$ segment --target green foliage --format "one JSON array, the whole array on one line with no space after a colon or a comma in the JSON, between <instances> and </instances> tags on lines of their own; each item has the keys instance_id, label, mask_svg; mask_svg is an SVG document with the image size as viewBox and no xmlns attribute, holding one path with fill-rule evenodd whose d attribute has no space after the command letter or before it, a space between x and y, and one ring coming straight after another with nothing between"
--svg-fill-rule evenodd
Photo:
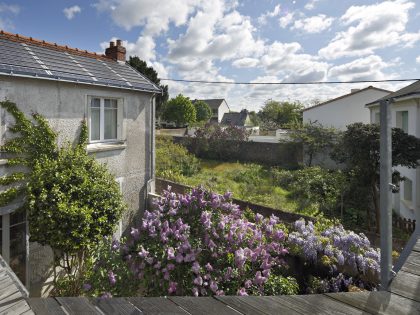
<instances>
[{"instance_id":1,"label":"green foliage","mask_svg":"<svg viewBox=\"0 0 420 315\"><path fill-rule=\"evenodd\" d=\"M345 177L341 171L332 171L317 167L309 167L295 171L283 171L282 173L287 179L280 179L285 186L291 193L290 197L299 202L303 208L312 205L317 205L320 210L324 212L328 212L332 213L336 208L345 187Z\"/></svg>"},{"instance_id":2,"label":"green foliage","mask_svg":"<svg viewBox=\"0 0 420 315\"><path fill-rule=\"evenodd\" d=\"M380 125L372 124L355 123L349 125L335 149L332 156L336 161L345 165L346 169L352 178L352 188L357 189L364 186L365 195L369 195L370 199L366 207L368 228L370 228L370 220L369 205L373 204L375 212L376 229L379 233L379 221L380 217L379 204L379 191L380 141ZM419 165L420 155L420 139L407 134L398 128L392 128L392 166L400 165L410 168L414 168ZM393 176L394 184L398 185L401 178L398 173L394 172Z\"/></svg>"},{"instance_id":3,"label":"green foliage","mask_svg":"<svg viewBox=\"0 0 420 315\"><path fill-rule=\"evenodd\" d=\"M200 167L198 159L193 155L188 152L183 146L178 144L174 144L172 140L167 138L160 137L156 139L156 175L159 177L163 177L172 180L176 179L179 175L186 176L191 176L195 174L199 171Z\"/></svg>"},{"instance_id":4,"label":"green foliage","mask_svg":"<svg viewBox=\"0 0 420 315\"><path fill-rule=\"evenodd\" d=\"M161 85L160 80L156 71L152 67L147 65L147 63L136 56L130 56L128 63L135 69L141 73L154 83L161 89L162 93L156 96L156 110L158 114L161 114L164 104L168 101L169 97L168 89L168 85Z\"/></svg>"},{"instance_id":5,"label":"green foliage","mask_svg":"<svg viewBox=\"0 0 420 315\"><path fill-rule=\"evenodd\" d=\"M167 103L164 110L163 117L168 121L175 122L179 126L183 126L192 123L196 121L196 110L189 98L180 94L174 98L170 99Z\"/></svg>"},{"instance_id":6,"label":"green foliage","mask_svg":"<svg viewBox=\"0 0 420 315\"><path fill-rule=\"evenodd\" d=\"M291 124L298 124L302 122L302 111L305 107L299 102L288 102L286 101L282 102L271 100L267 100L261 110L258 113L261 123L262 128L268 130L272 130L281 128L286 127Z\"/></svg>"},{"instance_id":7,"label":"green foliage","mask_svg":"<svg viewBox=\"0 0 420 315\"><path fill-rule=\"evenodd\" d=\"M196 110L196 121L198 122L202 122L207 121L211 118L212 114L212 111L208 104L201 100L197 100L194 102L194 106Z\"/></svg>"},{"instance_id":8,"label":"green foliage","mask_svg":"<svg viewBox=\"0 0 420 315\"><path fill-rule=\"evenodd\" d=\"M284 277L280 275L273 275L275 274L269 276L264 288L264 295L270 296L279 295L295 295L299 293L299 285L297 281L294 277L288 276L290 277Z\"/></svg>"},{"instance_id":9,"label":"green foliage","mask_svg":"<svg viewBox=\"0 0 420 315\"><path fill-rule=\"evenodd\" d=\"M329 150L333 149L335 144L339 138L340 132L334 128L329 127L325 127L318 123L310 122L311 123L300 124L296 124L292 126L292 131L290 134L290 138L295 141L299 142L303 144L305 153L308 157L307 165L311 167L313 159L318 153L325 152L329 152Z\"/></svg>"},{"instance_id":10,"label":"green foliage","mask_svg":"<svg viewBox=\"0 0 420 315\"><path fill-rule=\"evenodd\" d=\"M15 200L18 196L25 195L25 209L27 209L30 233L30 240L52 247L54 254L54 273L59 264L67 274L60 284L73 283L73 288L77 288L79 284L74 285L80 278L84 271L84 266L90 252L103 237L111 235L125 207L119 188L114 178L107 170L105 166L95 161L93 157L88 156L86 151L87 137L88 133L86 123L82 123L78 144L73 148L69 143L62 148L58 148L56 141L57 135L50 127L46 119L36 113L32 113L32 120L27 119L14 103L6 101L0 103L14 118L16 123L8 129L16 135L5 142L1 149L13 156L7 161L9 166L25 166L25 172L16 172L10 175L0 178L0 185L15 185L0 194L0 202L3 206ZM68 292L76 293L67 286Z\"/></svg>"}]
</instances>

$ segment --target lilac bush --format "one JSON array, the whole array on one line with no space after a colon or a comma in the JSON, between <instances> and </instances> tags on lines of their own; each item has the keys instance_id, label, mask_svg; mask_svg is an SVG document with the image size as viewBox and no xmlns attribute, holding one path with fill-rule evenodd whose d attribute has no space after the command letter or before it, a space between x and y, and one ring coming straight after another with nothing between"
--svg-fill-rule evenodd
<instances>
[{"instance_id":1,"label":"lilac bush","mask_svg":"<svg viewBox=\"0 0 420 315\"><path fill-rule=\"evenodd\" d=\"M231 194L220 195L197 188L187 195L175 194L169 189L159 198L155 199L154 211L146 211L140 226L131 228L130 236L124 241L108 240L101 247L92 270L87 277L83 288L86 295L101 296L105 298L113 295L122 296L142 295L147 296L178 295L204 296L215 295L265 295L292 294L312 292L330 292L348 290L349 285L364 286L363 281L356 277L350 278L349 271L365 274L375 274L379 268L379 252L371 248L366 237L343 229L340 225L329 225L315 224L301 220L296 221L290 232L275 215L267 218L249 211L243 211L236 205L231 202ZM327 265L332 270L323 278L309 274L293 274L286 262L292 257L299 257L306 263L314 265Z\"/></svg>"}]
</instances>

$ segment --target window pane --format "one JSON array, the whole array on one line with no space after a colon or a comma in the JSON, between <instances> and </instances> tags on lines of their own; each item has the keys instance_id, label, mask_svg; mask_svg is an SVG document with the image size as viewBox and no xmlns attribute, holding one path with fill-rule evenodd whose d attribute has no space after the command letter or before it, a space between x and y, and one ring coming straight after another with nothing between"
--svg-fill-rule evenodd
<instances>
[{"instance_id":1,"label":"window pane","mask_svg":"<svg viewBox=\"0 0 420 315\"><path fill-rule=\"evenodd\" d=\"M91 101L91 108L100 108L100 99L98 98L92 98Z\"/></svg>"},{"instance_id":2,"label":"window pane","mask_svg":"<svg viewBox=\"0 0 420 315\"><path fill-rule=\"evenodd\" d=\"M107 108L117 109L117 100L115 99L105 99L104 102L104 107Z\"/></svg>"},{"instance_id":3,"label":"window pane","mask_svg":"<svg viewBox=\"0 0 420 315\"><path fill-rule=\"evenodd\" d=\"M10 260L9 264L12 269L22 282L25 283L26 275L26 222L10 227Z\"/></svg>"},{"instance_id":4,"label":"window pane","mask_svg":"<svg viewBox=\"0 0 420 315\"><path fill-rule=\"evenodd\" d=\"M104 124L104 138L107 139L117 139L117 109L111 109L105 108L104 113L105 111Z\"/></svg>"},{"instance_id":5,"label":"window pane","mask_svg":"<svg viewBox=\"0 0 420 315\"><path fill-rule=\"evenodd\" d=\"M91 140L100 140L100 109L98 108L92 108L91 111L91 124L90 128L91 134Z\"/></svg>"},{"instance_id":6,"label":"window pane","mask_svg":"<svg viewBox=\"0 0 420 315\"><path fill-rule=\"evenodd\" d=\"M402 111L402 128L407 134L408 132L408 111L404 111L403 113Z\"/></svg>"}]
</instances>

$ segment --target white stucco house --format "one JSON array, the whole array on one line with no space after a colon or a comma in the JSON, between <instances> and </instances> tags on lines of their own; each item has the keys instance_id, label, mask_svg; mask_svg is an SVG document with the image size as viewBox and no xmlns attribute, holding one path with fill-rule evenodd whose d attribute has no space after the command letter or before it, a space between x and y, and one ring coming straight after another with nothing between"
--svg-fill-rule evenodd
<instances>
[{"instance_id":1,"label":"white stucco house","mask_svg":"<svg viewBox=\"0 0 420 315\"><path fill-rule=\"evenodd\" d=\"M326 127L333 127L340 130L345 130L347 125L358 122L366 123L370 123L370 116L369 111L364 105L387 95L392 92L390 91L371 86L361 89L352 89L350 93L304 109L303 112L303 123L315 122L319 123Z\"/></svg>"},{"instance_id":2,"label":"white stucco house","mask_svg":"<svg viewBox=\"0 0 420 315\"><path fill-rule=\"evenodd\" d=\"M420 81L416 82L393 93L385 97L367 104L366 108L370 110L370 123L380 123L380 115L379 102L383 99L389 99L393 100L391 110L391 122L393 127L400 128L410 135L420 138ZM398 172L407 179L401 183L400 193L393 194L394 198L393 205L394 210L403 217L410 219L416 219L417 222L420 222L420 166L415 169L411 169L404 167L395 167Z\"/></svg>"},{"instance_id":3,"label":"white stucco house","mask_svg":"<svg viewBox=\"0 0 420 315\"><path fill-rule=\"evenodd\" d=\"M37 112L46 118L54 130L59 133L59 142L78 140L81 120L87 119L89 134L89 143L86 150L102 163L105 163L120 185L123 196L129 208L119 226L120 233L125 230L146 205L145 197L154 174L154 100L160 89L126 63L126 51L119 39L116 43L111 42L104 55L89 52L10 33L0 31L0 101L8 100L13 102L25 113ZM22 205L17 202L0 207L0 254L32 293L48 276L48 263L51 258L51 250L38 244L28 242L28 227L25 214L15 212ZM0 114L1 118L0 140L3 144L10 136L8 129L14 122L7 112L1 108ZM7 166L7 156L1 155L0 160L0 176L7 175L10 170Z\"/></svg>"},{"instance_id":4,"label":"white stucco house","mask_svg":"<svg viewBox=\"0 0 420 315\"><path fill-rule=\"evenodd\" d=\"M210 122L219 123L221 123L223 117L225 113L229 113L230 109L225 99L201 99L201 101L204 101L209 106L212 111L212 116L210 120ZM196 99L192 102L197 101Z\"/></svg>"}]
</instances>

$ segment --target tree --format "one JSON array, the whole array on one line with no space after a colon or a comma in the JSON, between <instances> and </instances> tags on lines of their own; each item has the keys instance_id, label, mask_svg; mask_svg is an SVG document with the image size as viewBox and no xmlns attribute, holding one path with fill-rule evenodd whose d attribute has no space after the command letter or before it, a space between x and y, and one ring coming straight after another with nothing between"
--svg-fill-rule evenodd
<instances>
[{"instance_id":1,"label":"tree","mask_svg":"<svg viewBox=\"0 0 420 315\"><path fill-rule=\"evenodd\" d=\"M201 100L197 100L194 102L194 106L196 110L196 121L199 122L205 122L209 120L211 118L212 114L211 108L208 105L208 104Z\"/></svg>"},{"instance_id":2,"label":"tree","mask_svg":"<svg viewBox=\"0 0 420 315\"><path fill-rule=\"evenodd\" d=\"M260 124L260 119L258 115L255 111L250 111L249 114L250 119L253 126L259 126Z\"/></svg>"},{"instance_id":3,"label":"tree","mask_svg":"<svg viewBox=\"0 0 420 315\"><path fill-rule=\"evenodd\" d=\"M371 124L355 123L348 126L341 139L334 151L332 157L337 161L344 164L347 170L352 173L356 182L360 186L367 187L374 207L376 220L376 231L379 232L380 213L379 204L379 181L380 159L380 127L376 124ZM402 130L398 128L392 128L392 166L404 166L410 168L415 168L419 165L420 155L420 139L406 133ZM393 177L393 182L398 186L400 181L404 179L394 170ZM368 228L370 228L370 218L369 205L366 205L367 210Z\"/></svg>"},{"instance_id":4,"label":"tree","mask_svg":"<svg viewBox=\"0 0 420 315\"><path fill-rule=\"evenodd\" d=\"M272 130L275 129L287 127L291 124L296 124L302 122L302 115L303 105L299 102L282 102L271 100L267 100L258 114L261 120L261 124L264 129Z\"/></svg>"},{"instance_id":5,"label":"tree","mask_svg":"<svg viewBox=\"0 0 420 315\"><path fill-rule=\"evenodd\" d=\"M169 96L168 89L168 85L160 85L160 80L156 71L152 67L147 65L147 63L139 58L140 57L134 56L135 57L129 56L129 64L138 71L147 77L147 78L158 86L159 86L162 91L162 95L157 95L156 100L156 111L159 116L162 112L163 106L168 100Z\"/></svg>"},{"instance_id":6,"label":"tree","mask_svg":"<svg viewBox=\"0 0 420 315\"><path fill-rule=\"evenodd\" d=\"M79 140L75 148L69 144L60 149L57 144L57 134L51 128L45 118L36 113L32 113L32 120L28 119L17 107L13 102L5 101L0 104L15 119L15 123L8 129L15 135L2 146L2 151L9 154L8 164L25 166L26 173L16 173L0 178L0 185L19 183L21 187L16 194L14 186L4 192L1 200L6 204L6 197L10 203L18 196L25 196L24 202L21 212L27 209L30 235L30 240L38 242L43 245L48 245L52 248L54 255L54 274L58 265L66 274L65 280L74 289L80 286L80 280L92 249L106 236L111 236L125 207L118 185L112 175L107 171L106 167L87 154L86 149L88 134L86 125L83 121ZM68 294L78 294L69 288ZM54 282L58 279L55 273Z\"/></svg>"},{"instance_id":7,"label":"tree","mask_svg":"<svg viewBox=\"0 0 420 315\"><path fill-rule=\"evenodd\" d=\"M163 116L167 121L176 122L177 126L181 126L192 123L196 121L196 110L189 98L180 94L174 98L170 99L167 103L164 110Z\"/></svg>"},{"instance_id":8,"label":"tree","mask_svg":"<svg viewBox=\"0 0 420 315\"><path fill-rule=\"evenodd\" d=\"M290 134L290 138L295 141L300 142L304 145L304 153L308 156L308 160L307 165L312 167L312 162L314 157L320 152L324 152L333 148L339 136L340 132L334 128L322 126L320 123L312 122L301 125L296 125L292 126L292 131Z\"/></svg>"}]
</instances>

